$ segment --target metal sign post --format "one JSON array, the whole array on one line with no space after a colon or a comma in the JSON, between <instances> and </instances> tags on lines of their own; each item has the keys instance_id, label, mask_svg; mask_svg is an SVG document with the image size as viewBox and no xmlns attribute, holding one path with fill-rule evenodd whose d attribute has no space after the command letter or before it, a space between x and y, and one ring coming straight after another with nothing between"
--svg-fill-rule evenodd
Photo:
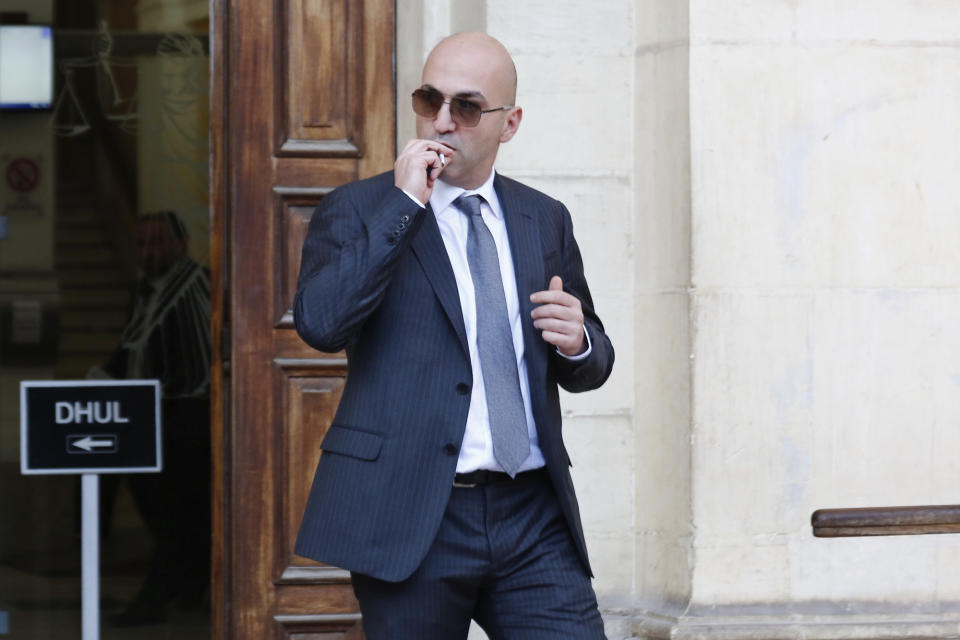
<instances>
[{"instance_id":1,"label":"metal sign post","mask_svg":"<svg viewBox=\"0 0 960 640\"><path fill-rule=\"evenodd\" d=\"M82 579L81 583L82 611L82 640L100 640L100 621L99 602L100 598L99 525L99 476L95 474L82 474L82 523L81 527Z\"/></svg>"},{"instance_id":2,"label":"metal sign post","mask_svg":"<svg viewBox=\"0 0 960 640\"><path fill-rule=\"evenodd\" d=\"M160 386L157 380L128 380L124 381L22 381L20 385L21 399L21 473L26 474L80 474L82 478L81 514L82 594L82 640L100 640L99 474L160 472L162 468L160 404Z\"/></svg>"}]
</instances>

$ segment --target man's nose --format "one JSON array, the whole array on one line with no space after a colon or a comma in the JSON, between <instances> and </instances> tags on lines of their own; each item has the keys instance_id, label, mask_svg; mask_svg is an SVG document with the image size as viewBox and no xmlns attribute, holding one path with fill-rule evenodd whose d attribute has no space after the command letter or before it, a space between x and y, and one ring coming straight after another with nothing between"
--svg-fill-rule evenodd
<instances>
[{"instance_id":1,"label":"man's nose","mask_svg":"<svg viewBox=\"0 0 960 640\"><path fill-rule=\"evenodd\" d=\"M438 133L442 133L452 131L456 128L456 124L453 120L450 111L450 106L449 102L444 102L435 116L433 123L434 128Z\"/></svg>"}]
</instances>

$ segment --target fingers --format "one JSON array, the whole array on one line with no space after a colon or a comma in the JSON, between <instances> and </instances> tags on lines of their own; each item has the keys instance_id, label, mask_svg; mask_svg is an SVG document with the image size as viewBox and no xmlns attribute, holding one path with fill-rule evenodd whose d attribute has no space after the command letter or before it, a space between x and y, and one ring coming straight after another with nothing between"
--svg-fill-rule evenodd
<instances>
[{"instance_id":1,"label":"fingers","mask_svg":"<svg viewBox=\"0 0 960 640\"><path fill-rule=\"evenodd\" d=\"M534 327L540 330L564 333L578 338L582 333L583 325L583 315L581 309L558 305L545 305L534 309L531 315L534 321Z\"/></svg>"},{"instance_id":2,"label":"fingers","mask_svg":"<svg viewBox=\"0 0 960 640\"><path fill-rule=\"evenodd\" d=\"M580 301L574 296L562 290L562 279L556 275L551 278L548 289L531 294L530 299L534 304L549 305L558 305L571 308L575 307L582 320L582 314L580 311ZM543 307L538 307L535 311Z\"/></svg>"},{"instance_id":3,"label":"fingers","mask_svg":"<svg viewBox=\"0 0 960 640\"><path fill-rule=\"evenodd\" d=\"M558 276L552 276L547 290L534 293L530 297L531 302L540 305L533 309L531 315L534 320L534 326L541 331L542 338L547 342L554 345L563 353L570 356L582 353L585 347L583 323L584 319L580 301L574 296L562 290L562 279Z\"/></svg>"},{"instance_id":4,"label":"fingers","mask_svg":"<svg viewBox=\"0 0 960 640\"><path fill-rule=\"evenodd\" d=\"M453 153L453 149L441 142L430 140L414 139L407 143L395 162L395 185L400 188L412 194L425 203L429 198L435 181L442 172Z\"/></svg>"}]
</instances>

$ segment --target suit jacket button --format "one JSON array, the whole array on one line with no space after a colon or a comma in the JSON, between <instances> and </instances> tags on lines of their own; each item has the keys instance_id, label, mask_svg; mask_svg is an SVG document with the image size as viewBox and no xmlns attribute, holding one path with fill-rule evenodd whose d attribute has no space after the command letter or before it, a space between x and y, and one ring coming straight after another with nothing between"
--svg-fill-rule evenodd
<instances>
[{"instance_id":1,"label":"suit jacket button","mask_svg":"<svg viewBox=\"0 0 960 640\"><path fill-rule=\"evenodd\" d=\"M456 391L461 395L468 395L470 388L468 384L461 382L456 385Z\"/></svg>"},{"instance_id":2,"label":"suit jacket button","mask_svg":"<svg viewBox=\"0 0 960 640\"><path fill-rule=\"evenodd\" d=\"M403 215L400 219L401 222L403 223L407 223L409 220L410 219L408 215Z\"/></svg>"},{"instance_id":3,"label":"suit jacket button","mask_svg":"<svg viewBox=\"0 0 960 640\"><path fill-rule=\"evenodd\" d=\"M454 455L458 453L458 448L453 443L448 443L444 446L444 450L447 454Z\"/></svg>"}]
</instances>

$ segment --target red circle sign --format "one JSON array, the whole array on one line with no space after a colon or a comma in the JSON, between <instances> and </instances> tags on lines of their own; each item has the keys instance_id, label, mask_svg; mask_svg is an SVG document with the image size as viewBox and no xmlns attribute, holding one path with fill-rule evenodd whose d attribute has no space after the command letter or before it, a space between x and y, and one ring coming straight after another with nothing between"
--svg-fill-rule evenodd
<instances>
[{"instance_id":1,"label":"red circle sign","mask_svg":"<svg viewBox=\"0 0 960 640\"><path fill-rule=\"evenodd\" d=\"M20 157L11 161L6 170L6 180L8 185L15 191L21 193L26 193L34 190L38 185L40 178L40 170L37 164L33 160L24 157Z\"/></svg>"}]
</instances>

